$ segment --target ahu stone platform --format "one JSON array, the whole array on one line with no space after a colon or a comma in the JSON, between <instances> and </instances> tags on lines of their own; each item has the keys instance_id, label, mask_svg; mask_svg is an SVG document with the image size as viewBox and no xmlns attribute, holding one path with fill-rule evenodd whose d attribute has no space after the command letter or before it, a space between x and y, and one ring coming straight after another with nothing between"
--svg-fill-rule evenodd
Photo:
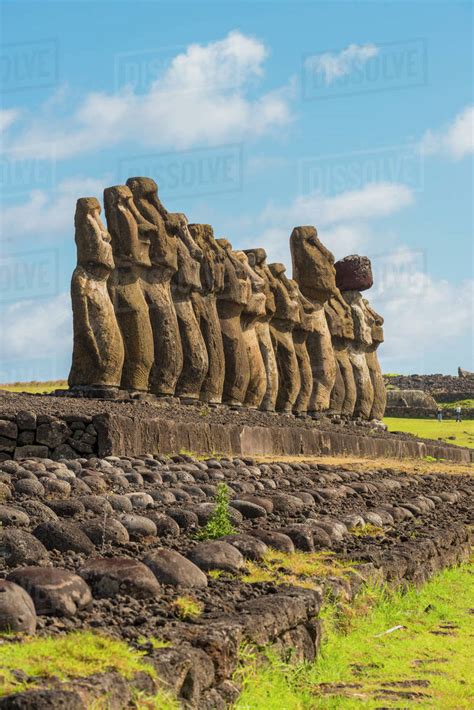
<instances>
[{"instance_id":1,"label":"ahu stone platform","mask_svg":"<svg viewBox=\"0 0 474 710\"><path fill-rule=\"evenodd\" d=\"M143 401L139 400L117 401L78 399L1 392L0 397L0 460L40 457L58 460L94 456L138 456L144 453L163 454L185 451L201 454L244 456L345 456L408 458L430 457L467 464L474 460L473 451L441 442L419 439L407 434L389 433L369 422L344 420L340 418L298 419L291 415L277 415L246 409L233 410L224 406L211 408L201 403L181 405L171 400Z\"/></svg>"}]
</instances>

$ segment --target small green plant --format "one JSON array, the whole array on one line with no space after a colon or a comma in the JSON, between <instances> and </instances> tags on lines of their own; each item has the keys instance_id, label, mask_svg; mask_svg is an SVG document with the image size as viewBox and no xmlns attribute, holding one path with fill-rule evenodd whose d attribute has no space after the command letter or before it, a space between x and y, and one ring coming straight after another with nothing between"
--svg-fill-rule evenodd
<instances>
[{"instance_id":1,"label":"small green plant","mask_svg":"<svg viewBox=\"0 0 474 710\"><path fill-rule=\"evenodd\" d=\"M235 529L231 521L229 512L230 492L228 486L224 483L220 483L217 489L216 499L216 505L207 523L199 532L197 536L198 540L210 540L234 533Z\"/></svg>"},{"instance_id":2,"label":"small green plant","mask_svg":"<svg viewBox=\"0 0 474 710\"><path fill-rule=\"evenodd\" d=\"M197 618L202 614L204 607L202 603L188 596L180 596L175 599L172 604L174 610L178 617L183 620L192 620Z\"/></svg>"},{"instance_id":3,"label":"small green plant","mask_svg":"<svg viewBox=\"0 0 474 710\"><path fill-rule=\"evenodd\" d=\"M349 531L353 536L358 537L363 537L367 536L374 537L380 537L384 536L384 531L382 527L375 525L371 523L366 523L365 525L353 527Z\"/></svg>"},{"instance_id":4,"label":"small green plant","mask_svg":"<svg viewBox=\"0 0 474 710\"><path fill-rule=\"evenodd\" d=\"M199 416L203 418L209 416L211 410L210 410L209 406L205 405L204 405L200 408L199 412Z\"/></svg>"}]
</instances>

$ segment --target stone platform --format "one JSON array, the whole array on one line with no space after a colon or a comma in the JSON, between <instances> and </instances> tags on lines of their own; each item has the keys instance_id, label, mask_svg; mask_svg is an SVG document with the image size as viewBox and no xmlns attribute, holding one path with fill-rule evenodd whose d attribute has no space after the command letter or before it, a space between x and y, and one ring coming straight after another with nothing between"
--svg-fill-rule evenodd
<instances>
[{"instance_id":1,"label":"stone platform","mask_svg":"<svg viewBox=\"0 0 474 710\"><path fill-rule=\"evenodd\" d=\"M240 456L345 455L366 457L417 458L430 457L468 464L474 460L474 452L470 449L418 438L405 434L389 433L366 422L353 422L323 418L317 421L242 409L235 411L223 406L211 409L202 403L184 405L168 400L145 401L131 400L122 402L0 392L0 458L48 457L55 459L88 456L129 456L186 451L202 454L216 454Z\"/></svg>"}]
</instances>

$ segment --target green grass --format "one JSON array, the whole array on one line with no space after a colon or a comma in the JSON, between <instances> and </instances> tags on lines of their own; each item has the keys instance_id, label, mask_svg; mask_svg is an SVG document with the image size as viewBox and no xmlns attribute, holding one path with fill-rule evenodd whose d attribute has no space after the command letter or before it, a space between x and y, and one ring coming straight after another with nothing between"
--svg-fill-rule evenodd
<instances>
[{"instance_id":1,"label":"green grass","mask_svg":"<svg viewBox=\"0 0 474 710\"><path fill-rule=\"evenodd\" d=\"M355 571L351 563L339 560L330 552L325 551L310 553L298 551L291 553L286 553L269 548L260 562L246 561L246 572L242 577L242 581L249 584L268 583L279 585L290 585L308 588L318 588L323 578L332 577L341 577Z\"/></svg>"},{"instance_id":2,"label":"green grass","mask_svg":"<svg viewBox=\"0 0 474 710\"><path fill-rule=\"evenodd\" d=\"M435 419L386 418L384 418L384 422L387 426L389 431L399 431L413 434L417 436L432 439L442 439L442 441L452 444L474 448L474 420L465 420L460 423L450 420L444 420L440 423ZM448 439L454 436L454 439Z\"/></svg>"},{"instance_id":3,"label":"green grass","mask_svg":"<svg viewBox=\"0 0 474 710\"><path fill-rule=\"evenodd\" d=\"M206 525L198 532L197 537L200 540L210 540L217 539L223 536L231 534L235 532L235 528L231 521L229 511L230 495L230 491L228 487L224 482L218 485L215 500L215 507Z\"/></svg>"},{"instance_id":4,"label":"green grass","mask_svg":"<svg viewBox=\"0 0 474 710\"><path fill-rule=\"evenodd\" d=\"M235 706L235 710L308 710L318 708L338 710L388 708L404 708L456 710L474 708L474 693L469 683L472 678L472 638L474 631L474 617L472 611L474 568L466 566L441 572L420 589L410 589L404 594L384 589L367 589L345 612L333 605L327 605L323 611L326 633L319 656L313 664L290 665L267 651L265 662L251 649L245 648L237 676L243 683L243 692ZM410 698L396 693L423 693ZM404 627L390 633L385 633L396 626Z\"/></svg>"},{"instance_id":5,"label":"green grass","mask_svg":"<svg viewBox=\"0 0 474 710\"><path fill-rule=\"evenodd\" d=\"M193 620L199 617L202 613L204 609L204 605L194 598L187 596L179 596L172 602L172 606L177 616L183 620Z\"/></svg>"},{"instance_id":6,"label":"green grass","mask_svg":"<svg viewBox=\"0 0 474 710\"><path fill-rule=\"evenodd\" d=\"M68 384L66 380L59 380L57 381L50 381L40 382L36 381L24 382L19 382L4 384L0 384L0 389L1 389L13 392L26 392L35 394L42 393L49 393L57 389L68 389Z\"/></svg>"},{"instance_id":7,"label":"green grass","mask_svg":"<svg viewBox=\"0 0 474 710\"><path fill-rule=\"evenodd\" d=\"M474 399L465 399L463 400L459 400L454 402L446 403L439 403L440 407L444 409L454 410L458 405L463 409L474 409Z\"/></svg>"},{"instance_id":8,"label":"green grass","mask_svg":"<svg viewBox=\"0 0 474 710\"><path fill-rule=\"evenodd\" d=\"M130 678L139 671L144 671L156 679L156 670L144 659L144 653L128 646L125 642L90 632L74 632L60 637L40 637L15 639L13 635L0 636L0 696L35 688L40 681L47 682L53 678L65 682L81 677L112 670L117 671L126 678ZM159 708L163 710L177 710L179 706L166 691L161 691L153 697L138 693L134 707L147 708ZM15 670L21 670L26 676L28 680L21 680L14 674ZM97 708L105 708L106 705L98 703Z\"/></svg>"}]
</instances>

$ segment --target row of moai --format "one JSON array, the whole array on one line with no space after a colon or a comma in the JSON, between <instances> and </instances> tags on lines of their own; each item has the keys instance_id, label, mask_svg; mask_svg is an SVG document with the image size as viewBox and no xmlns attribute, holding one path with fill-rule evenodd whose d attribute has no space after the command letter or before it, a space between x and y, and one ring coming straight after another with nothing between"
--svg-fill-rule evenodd
<instances>
[{"instance_id":1,"label":"row of moai","mask_svg":"<svg viewBox=\"0 0 474 710\"><path fill-rule=\"evenodd\" d=\"M375 350L383 340L382 320L360 293L372 285L370 262L366 257L349 257L335 264L333 254L322 245L313 226L295 227L290 238L294 280L287 277L284 264L267 264L264 248L235 251L227 239L215 239L211 225L189 223L184 214L168 212L160 201L155 181L141 176L103 191L107 228L102 224L100 203L94 198L78 199L74 225L78 259L71 286L74 330L74 349L69 384L72 393L91 394L125 390L132 396L142 392L200 402L315 416L325 413L381 420L385 406L385 389Z\"/></svg>"}]
</instances>

